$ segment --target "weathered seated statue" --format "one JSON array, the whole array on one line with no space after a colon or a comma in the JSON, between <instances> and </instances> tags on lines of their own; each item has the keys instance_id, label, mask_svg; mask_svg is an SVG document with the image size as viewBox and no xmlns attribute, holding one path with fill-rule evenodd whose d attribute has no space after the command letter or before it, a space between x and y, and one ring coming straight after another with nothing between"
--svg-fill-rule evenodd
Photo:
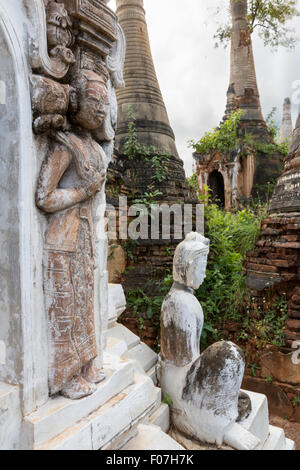
<instances>
[{"instance_id":1,"label":"weathered seated statue","mask_svg":"<svg viewBox=\"0 0 300 470\"><path fill-rule=\"evenodd\" d=\"M194 291L198 289L205 279L207 260L209 249L209 240L197 233L193 232L186 236L185 240L178 245L175 252L173 270L174 283L163 304L161 318L161 385L164 395L168 394L172 401L171 409L173 424L178 430L189 437L205 443L220 445L226 444L233 448L240 450L249 450L254 449L261 443L258 439L242 427L237 421L239 414L239 396L245 365L243 354L239 347L230 342L220 341L209 347L200 355L200 340L204 321L203 312L200 304L194 295Z\"/></svg>"}]
</instances>

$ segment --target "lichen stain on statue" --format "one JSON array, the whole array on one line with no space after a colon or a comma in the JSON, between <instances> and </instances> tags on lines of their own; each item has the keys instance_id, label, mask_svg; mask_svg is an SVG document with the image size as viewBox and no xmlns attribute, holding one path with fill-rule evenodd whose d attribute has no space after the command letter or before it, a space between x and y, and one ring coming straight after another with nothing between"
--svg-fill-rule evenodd
<instances>
[{"instance_id":1,"label":"lichen stain on statue","mask_svg":"<svg viewBox=\"0 0 300 470\"><path fill-rule=\"evenodd\" d=\"M95 384L105 379L103 372L93 363L98 354L95 327L94 300L94 279L95 259L93 229L93 206L96 194L104 190L107 166L107 157L97 138L105 126L110 108L109 98L110 74L105 62L110 49L105 43L106 52L102 53L101 44L103 31L99 30L99 24L92 23L85 46L79 40L81 25L89 24L89 18L83 14L75 33L67 9L71 3L72 14L76 14L77 2L68 0L63 6L63 2L44 1L46 11L48 48L50 56L58 57L72 66L61 82L39 75L32 75L32 92L33 126L35 133L48 135L48 151L42 164L37 184L36 205L48 217L44 245L44 293L48 322L49 346L49 387L51 396L58 393L72 399L78 399L91 394L96 390ZM97 1L100 16L104 2ZM114 43L110 34L111 48Z\"/></svg>"},{"instance_id":2,"label":"lichen stain on statue","mask_svg":"<svg viewBox=\"0 0 300 470\"><path fill-rule=\"evenodd\" d=\"M259 440L240 425L237 421L246 418L249 413L249 403L245 394L239 394L244 373L245 363L243 354L239 347L230 342L217 342L200 354L200 341L204 320L202 308L193 292L204 282L209 251L209 240L197 233L191 232L175 251L173 270L174 283L162 306L161 321L161 383L163 394L168 394L173 402L171 408L173 425L184 434L201 442L220 445L224 443L235 449L254 449L260 444ZM239 396L243 402L243 407L239 406Z\"/></svg>"}]
</instances>

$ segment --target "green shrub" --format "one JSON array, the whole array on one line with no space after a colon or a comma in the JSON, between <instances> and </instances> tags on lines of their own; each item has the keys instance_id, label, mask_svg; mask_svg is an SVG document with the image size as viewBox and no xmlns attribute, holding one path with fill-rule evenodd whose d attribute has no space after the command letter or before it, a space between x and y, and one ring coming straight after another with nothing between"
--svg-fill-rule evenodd
<instances>
[{"instance_id":1,"label":"green shrub","mask_svg":"<svg viewBox=\"0 0 300 470\"><path fill-rule=\"evenodd\" d=\"M242 111L238 110L240 111L233 112L229 118L225 122L220 124L220 126L215 128L211 132L206 132L204 136L198 141L192 140L189 142L189 146L193 148L197 153L202 154L208 154L212 152L218 152L229 153L236 148L237 148L239 143L238 130L239 123L242 115Z\"/></svg>"},{"instance_id":2,"label":"green shrub","mask_svg":"<svg viewBox=\"0 0 300 470\"><path fill-rule=\"evenodd\" d=\"M261 208L256 212L249 208L233 213L225 211L214 204L210 204L205 209L206 236L210 239L210 253L205 281L195 294L202 305L205 317L205 323L204 336L202 336L202 346L205 346L210 337L215 340L220 339L220 325L227 321L236 321L241 322L243 317L244 298L246 289L242 269L243 262L247 252L252 249L259 235L261 222L265 215L265 208Z\"/></svg>"},{"instance_id":3,"label":"green shrub","mask_svg":"<svg viewBox=\"0 0 300 470\"><path fill-rule=\"evenodd\" d=\"M127 107L128 129L127 135L123 149L124 154L127 156L128 160L142 159L144 161L150 163L153 171L152 178L153 182L160 183L166 180L168 176L168 162L170 158L169 154L165 152L161 152L154 146L150 146L139 142L136 127L136 121L132 107Z\"/></svg>"},{"instance_id":4,"label":"green shrub","mask_svg":"<svg viewBox=\"0 0 300 470\"><path fill-rule=\"evenodd\" d=\"M200 140L193 140L189 141L189 146L195 150L198 154L205 155L220 152L225 154L229 154L234 150L240 149L243 155L246 155L250 153L274 154L279 153L284 156L288 155L289 145L288 141L281 143L277 143L279 133L279 129L275 126L273 118L274 109L266 119L269 132L272 142L268 142L262 141L247 133L243 136L239 130L239 126L243 112L239 110L232 113L225 122L221 123L219 127L216 127L211 131L206 132Z\"/></svg>"},{"instance_id":5,"label":"green shrub","mask_svg":"<svg viewBox=\"0 0 300 470\"><path fill-rule=\"evenodd\" d=\"M226 211L211 203L205 209L206 235L210 240L210 252L205 282L196 293L204 312L205 322L201 342L202 348L212 341L222 339L222 328L225 323L236 323L240 326L234 340L245 345L250 339L258 350L269 344L280 346L284 345L284 329L287 316L287 302L285 298L275 298L265 311L258 309L255 316L250 316L249 299L243 276L243 265L247 252L254 248L255 243L259 236L261 223L268 213L266 205L256 206L255 209L249 208L232 213Z\"/></svg>"},{"instance_id":6,"label":"green shrub","mask_svg":"<svg viewBox=\"0 0 300 470\"><path fill-rule=\"evenodd\" d=\"M141 326L144 320L151 320L154 326L158 326L160 322L161 307L165 297L170 289L173 282L172 275L166 273L166 276L161 280L153 277L145 284L144 288L132 289L127 292L126 297L128 310L132 312L139 319Z\"/></svg>"},{"instance_id":7,"label":"green shrub","mask_svg":"<svg viewBox=\"0 0 300 470\"><path fill-rule=\"evenodd\" d=\"M205 280L202 286L197 290L196 295L202 306L205 320L201 340L201 349L205 348L212 342L227 338L222 337L223 326L227 323L237 323L239 327L235 335L234 340L243 347L251 340L256 351L263 348L268 344L283 346L285 321L287 317L287 303L285 298L276 298L271 305L263 312L258 308L255 317L250 315L249 301L243 275L243 264L247 252L253 248L260 232L261 221L266 217L266 206L256 206L255 210L250 208L231 213L219 208L214 204L210 204L205 209L206 236L210 239L210 252ZM145 320L151 321L154 327L159 328L161 308L163 301L173 282L171 272L159 275L151 276L143 288L127 291L127 307L139 320L141 330L145 328ZM253 374L257 372L254 362L249 365Z\"/></svg>"}]
</instances>

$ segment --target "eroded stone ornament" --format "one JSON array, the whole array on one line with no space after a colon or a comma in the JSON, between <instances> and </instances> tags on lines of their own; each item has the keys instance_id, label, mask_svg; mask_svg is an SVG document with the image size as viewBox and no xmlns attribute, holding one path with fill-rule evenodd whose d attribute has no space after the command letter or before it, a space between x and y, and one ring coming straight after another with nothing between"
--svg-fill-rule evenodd
<instances>
[{"instance_id":1,"label":"eroded stone ornament","mask_svg":"<svg viewBox=\"0 0 300 470\"><path fill-rule=\"evenodd\" d=\"M193 292L204 282L209 250L209 240L197 233L193 232L186 236L185 240L179 244L175 252L173 268L174 283L162 306L161 321L161 384L164 395L168 394L172 401L171 407L173 423L177 429L189 437L207 443L220 445L224 443L236 449L254 449L260 444L259 440L237 423L239 417L239 396L245 365L243 354L239 347L230 342L217 342L200 354L200 341L204 320L202 308Z\"/></svg>"}]
</instances>

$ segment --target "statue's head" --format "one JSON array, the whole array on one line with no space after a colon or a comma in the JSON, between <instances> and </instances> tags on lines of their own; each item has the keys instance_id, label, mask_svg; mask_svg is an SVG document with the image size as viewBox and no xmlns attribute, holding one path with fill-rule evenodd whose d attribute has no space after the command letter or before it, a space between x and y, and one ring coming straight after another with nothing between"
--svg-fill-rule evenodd
<instances>
[{"instance_id":1,"label":"statue's head","mask_svg":"<svg viewBox=\"0 0 300 470\"><path fill-rule=\"evenodd\" d=\"M101 76L90 70L80 70L77 74L72 82L72 86L75 90L75 97L72 97L71 114L71 121L88 130L95 130L99 128L103 125L106 115L107 105L109 104L108 97L107 80L108 76L103 74Z\"/></svg>"},{"instance_id":2,"label":"statue's head","mask_svg":"<svg viewBox=\"0 0 300 470\"><path fill-rule=\"evenodd\" d=\"M200 234L196 232L191 232L186 236L185 240L178 245L175 251L173 266L173 275L174 281L191 288L198 289L203 282L206 276L207 259L209 252L209 240L204 237Z\"/></svg>"}]
</instances>

